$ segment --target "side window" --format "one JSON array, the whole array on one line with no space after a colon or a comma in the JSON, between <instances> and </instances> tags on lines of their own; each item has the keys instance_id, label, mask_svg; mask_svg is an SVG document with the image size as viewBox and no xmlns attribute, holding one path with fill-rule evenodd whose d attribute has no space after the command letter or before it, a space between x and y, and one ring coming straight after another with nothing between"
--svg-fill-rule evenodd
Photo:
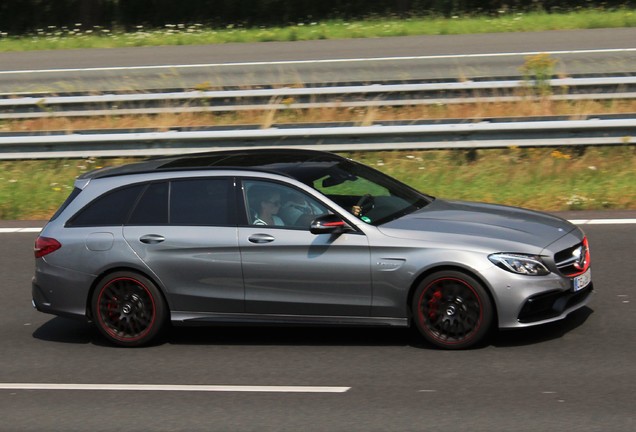
<instances>
[{"instance_id":1,"label":"side window","mask_svg":"<svg viewBox=\"0 0 636 432\"><path fill-rule=\"evenodd\" d=\"M170 191L170 225L207 225L220 226L235 225L235 219L233 215L234 204L233 183L231 179L221 178L210 179L206 178L184 180L176 180L171 182Z\"/></svg>"},{"instance_id":2,"label":"side window","mask_svg":"<svg viewBox=\"0 0 636 432\"><path fill-rule=\"evenodd\" d=\"M353 215L368 223L382 219L396 212L407 203L399 198L394 198L388 188L368 178L338 169L334 169L327 175L314 181L313 187L346 209Z\"/></svg>"},{"instance_id":3,"label":"side window","mask_svg":"<svg viewBox=\"0 0 636 432\"><path fill-rule=\"evenodd\" d=\"M168 204L169 182L163 182L161 183L153 183L148 185L133 211L127 224L130 225L163 225L168 224Z\"/></svg>"},{"instance_id":4,"label":"side window","mask_svg":"<svg viewBox=\"0 0 636 432\"><path fill-rule=\"evenodd\" d=\"M73 227L100 226L123 225L127 217L135 203L140 193L145 187L145 185L134 185L106 193L94 200L81 210L69 221L67 225Z\"/></svg>"},{"instance_id":5,"label":"side window","mask_svg":"<svg viewBox=\"0 0 636 432\"><path fill-rule=\"evenodd\" d=\"M329 213L328 209L318 201L305 193L294 188L271 182L246 180L243 184L243 188L248 224L253 225L267 225L283 227L309 229L312 220L321 215Z\"/></svg>"}]
</instances>

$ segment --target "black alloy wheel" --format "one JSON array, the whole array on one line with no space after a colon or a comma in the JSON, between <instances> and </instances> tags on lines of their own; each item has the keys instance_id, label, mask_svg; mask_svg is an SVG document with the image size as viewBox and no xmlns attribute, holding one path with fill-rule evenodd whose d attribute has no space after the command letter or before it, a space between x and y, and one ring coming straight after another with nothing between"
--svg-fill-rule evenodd
<instances>
[{"instance_id":1,"label":"black alloy wheel","mask_svg":"<svg viewBox=\"0 0 636 432\"><path fill-rule=\"evenodd\" d=\"M483 341L490 329L493 319L493 308L489 297L484 287L472 277L457 271L441 271L433 274L424 279L415 291L412 304L412 310L413 318L419 331L426 340L435 346L446 349L463 349L471 347Z\"/></svg>"},{"instance_id":2,"label":"black alloy wheel","mask_svg":"<svg viewBox=\"0 0 636 432\"><path fill-rule=\"evenodd\" d=\"M100 281L93 294L91 303L94 322L99 330L107 339L115 344L123 346L138 346L146 344L158 336L166 321L167 315L167 309L162 295L153 282L139 274L125 271L111 274Z\"/></svg>"}]
</instances>

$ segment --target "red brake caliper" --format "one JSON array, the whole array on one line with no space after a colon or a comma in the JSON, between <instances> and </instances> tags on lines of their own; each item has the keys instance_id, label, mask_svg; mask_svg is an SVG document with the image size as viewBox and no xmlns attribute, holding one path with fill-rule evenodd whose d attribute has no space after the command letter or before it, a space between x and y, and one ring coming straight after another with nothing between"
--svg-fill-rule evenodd
<instances>
[{"instance_id":1,"label":"red brake caliper","mask_svg":"<svg viewBox=\"0 0 636 432\"><path fill-rule=\"evenodd\" d=\"M117 321L119 318L117 311L117 298L112 298L108 303L107 305L108 315L113 322Z\"/></svg>"},{"instance_id":2,"label":"red brake caliper","mask_svg":"<svg viewBox=\"0 0 636 432\"><path fill-rule=\"evenodd\" d=\"M432 298L429 300L428 305L429 310L428 315L430 320L434 321L437 317L438 305L439 301L442 297L442 293L440 289L437 289L433 294Z\"/></svg>"}]
</instances>

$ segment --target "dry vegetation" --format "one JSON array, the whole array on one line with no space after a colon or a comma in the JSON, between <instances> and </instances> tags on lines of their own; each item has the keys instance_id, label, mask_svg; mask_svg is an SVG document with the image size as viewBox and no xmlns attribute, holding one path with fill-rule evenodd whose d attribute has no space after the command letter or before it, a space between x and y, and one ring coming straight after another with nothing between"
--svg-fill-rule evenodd
<instances>
[{"instance_id":1,"label":"dry vegetation","mask_svg":"<svg viewBox=\"0 0 636 432\"><path fill-rule=\"evenodd\" d=\"M149 128L168 129L172 127L204 127L226 125L258 125L264 128L276 123L353 122L357 124L368 124L375 121L388 121L392 120L411 121L434 119L463 119L467 121L488 118L531 116L566 116L573 119L583 119L594 115L636 112L636 101L632 100L595 101L571 102L542 99L511 103L452 104L447 105L369 108L325 108L314 110L297 110L293 109L279 110L249 111L237 113L179 113L177 108L174 113L153 115L63 118L50 118L7 121L0 124L0 131L49 131L54 130L71 132L80 130L130 128Z\"/></svg>"}]
</instances>

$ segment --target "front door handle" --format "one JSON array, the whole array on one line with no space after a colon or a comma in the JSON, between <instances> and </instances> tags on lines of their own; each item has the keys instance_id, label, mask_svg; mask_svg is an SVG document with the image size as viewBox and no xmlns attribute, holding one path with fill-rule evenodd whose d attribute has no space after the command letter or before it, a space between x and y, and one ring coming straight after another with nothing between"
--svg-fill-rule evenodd
<instances>
[{"instance_id":1,"label":"front door handle","mask_svg":"<svg viewBox=\"0 0 636 432\"><path fill-rule=\"evenodd\" d=\"M140 242L147 244L157 244L162 242L166 239L162 235L154 234L148 234L141 237L139 238Z\"/></svg>"},{"instance_id":2,"label":"front door handle","mask_svg":"<svg viewBox=\"0 0 636 432\"><path fill-rule=\"evenodd\" d=\"M269 243L275 240L275 237L272 236L268 234L253 234L247 239L252 243L261 244L265 243Z\"/></svg>"}]
</instances>

